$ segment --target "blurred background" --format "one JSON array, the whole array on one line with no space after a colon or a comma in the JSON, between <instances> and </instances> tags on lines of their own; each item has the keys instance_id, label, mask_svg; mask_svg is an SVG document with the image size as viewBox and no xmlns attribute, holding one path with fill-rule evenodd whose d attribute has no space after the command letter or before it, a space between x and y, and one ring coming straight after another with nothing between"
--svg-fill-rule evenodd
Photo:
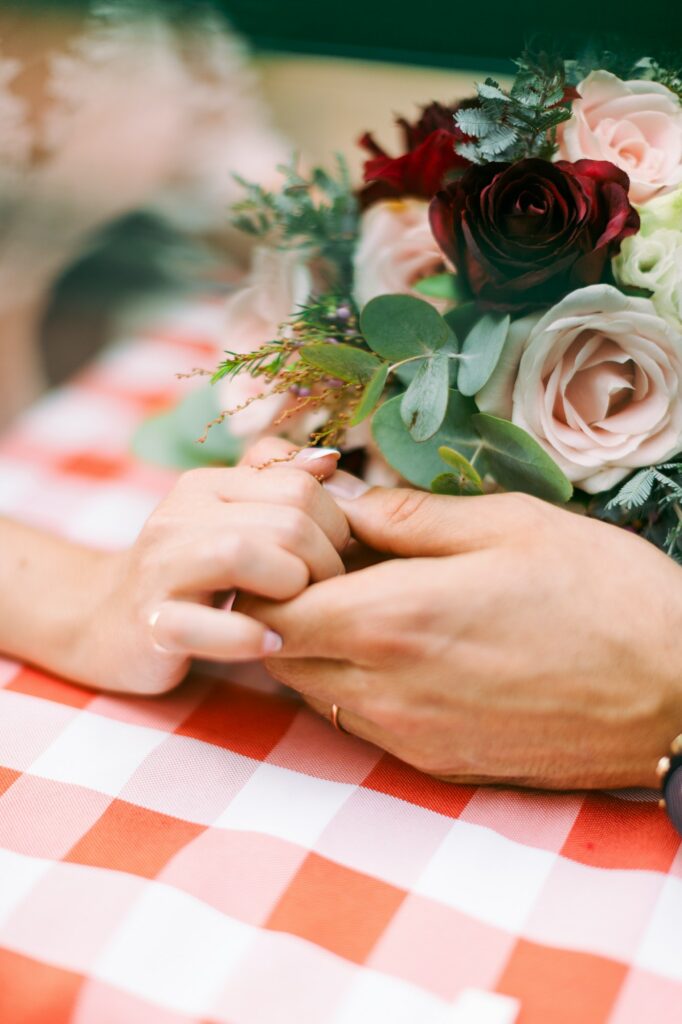
<instances>
[{"instance_id":1,"label":"blurred background","mask_svg":"<svg viewBox=\"0 0 682 1024\"><path fill-rule=\"evenodd\" d=\"M248 253L229 225L229 206L238 193L231 171L265 182L275 182L274 166L296 150L308 161L326 162L336 150L344 153L358 176L363 158L355 143L362 130L373 130L389 150L396 140L393 118L435 98L448 103L472 93L474 80L490 73L502 77L513 69L510 61L528 42L558 48L567 56L579 55L587 47L662 56L681 35L682 11L678 0L597 4L590 0L544 7L530 0L460 4L422 0L412 8L383 0L345 0L341 6L301 0L129 0L64 2L0 0L0 425L8 422L46 386L69 377L108 340L124 312L153 315L159 301L175 300L191 288L225 293L243 273Z\"/></svg>"}]
</instances>

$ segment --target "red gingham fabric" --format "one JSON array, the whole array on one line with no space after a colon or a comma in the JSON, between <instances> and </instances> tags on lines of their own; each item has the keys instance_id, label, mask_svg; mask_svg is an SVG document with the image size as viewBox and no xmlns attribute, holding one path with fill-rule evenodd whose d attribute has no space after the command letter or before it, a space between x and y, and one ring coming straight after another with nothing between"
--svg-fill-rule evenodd
<instances>
[{"instance_id":1,"label":"red gingham fabric","mask_svg":"<svg viewBox=\"0 0 682 1024\"><path fill-rule=\"evenodd\" d=\"M161 700L100 695L9 661L0 661L0 1023L5 1024L384 1024L655 1024L682 1020L682 855L679 841L652 793L548 794L449 785L429 779L368 745L335 732L284 690L249 667L229 672L229 679L203 670ZM94 545L128 545L174 474L137 463L129 455L131 434L143 417L177 399L186 387L174 374L213 358L221 314L216 306L199 305L180 312L154 334L122 340L80 378L40 402L0 445L0 511Z\"/></svg>"}]
</instances>

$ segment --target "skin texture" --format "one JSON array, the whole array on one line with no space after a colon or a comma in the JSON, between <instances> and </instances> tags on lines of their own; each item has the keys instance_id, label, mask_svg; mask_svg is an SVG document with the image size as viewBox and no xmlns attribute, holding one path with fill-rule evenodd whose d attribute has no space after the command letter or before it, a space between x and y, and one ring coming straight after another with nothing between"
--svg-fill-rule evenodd
<instances>
[{"instance_id":1,"label":"skin texture","mask_svg":"<svg viewBox=\"0 0 682 1024\"><path fill-rule=\"evenodd\" d=\"M234 661L259 659L276 649L282 641L259 622L225 608L221 595L235 588L279 601L293 598L314 581L320 581L346 571L338 553L346 547L349 533L345 516L315 478L333 473L339 453L322 455L300 452L295 459L259 469L265 461L285 458L296 448L282 441L268 442L265 449L256 445L240 468L196 470L185 474L148 520L133 547L115 554L92 551L8 521L0 522L0 563L4 568L0 589L0 651L79 682L111 690L157 695L171 689L186 675L193 657Z\"/></svg>"},{"instance_id":2,"label":"skin texture","mask_svg":"<svg viewBox=\"0 0 682 1024\"><path fill-rule=\"evenodd\" d=\"M346 576L316 583L291 601L276 604L246 598L240 608L284 637L283 651L266 664L281 682L296 689L329 718L331 703L339 704L343 729L377 744L420 769L454 781L514 784L545 788L584 788L655 784L654 766L682 725L682 578L679 567L648 543L624 531L518 494L455 498L404 490L374 489L349 501L340 494L355 487L339 472L330 481L355 538L390 558Z\"/></svg>"}]
</instances>

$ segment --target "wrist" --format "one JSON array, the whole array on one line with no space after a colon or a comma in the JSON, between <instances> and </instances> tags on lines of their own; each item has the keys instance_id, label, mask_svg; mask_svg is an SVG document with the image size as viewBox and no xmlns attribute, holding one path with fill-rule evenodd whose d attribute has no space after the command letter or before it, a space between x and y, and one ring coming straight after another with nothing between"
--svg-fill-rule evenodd
<instances>
[{"instance_id":1,"label":"wrist","mask_svg":"<svg viewBox=\"0 0 682 1024\"><path fill-rule=\"evenodd\" d=\"M97 642L96 634L107 637L100 625L108 599L115 590L123 556L89 549L13 522L3 521L0 525L0 564L3 570L3 585L0 589L0 650L8 656L37 665L51 672L85 683L91 682L92 653Z\"/></svg>"},{"instance_id":2,"label":"wrist","mask_svg":"<svg viewBox=\"0 0 682 1024\"><path fill-rule=\"evenodd\" d=\"M46 667L72 680L89 685L102 685L100 678L102 667L110 665L121 639L115 620L115 597L124 575L126 553L95 551L81 548L73 561L73 571L66 589L69 601L68 611L62 615L56 615L50 626L52 637L53 664Z\"/></svg>"}]
</instances>

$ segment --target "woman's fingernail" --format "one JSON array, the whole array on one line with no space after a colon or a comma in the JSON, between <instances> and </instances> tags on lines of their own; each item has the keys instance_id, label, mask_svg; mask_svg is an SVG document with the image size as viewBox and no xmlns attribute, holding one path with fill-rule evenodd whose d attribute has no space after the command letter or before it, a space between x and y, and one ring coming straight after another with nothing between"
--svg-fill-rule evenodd
<instances>
[{"instance_id":1,"label":"woman's fingernail","mask_svg":"<svg viewBox=\"0 0 682 1024\"><path fill-rule=\"evenodd\" d=\"M307 464L329 456L339 458L341 454L339 450L335 448L323 447L318 448L306 448L298 452L294 460L296 462Z\"/></svg>"},{"instance_id":2,"label":"woman's fingernail","mask_svg":"<svg viewBox=\"0 0 682 1024\"><path fill-rule=\"evenodd\" d=\"M263 650L264 654L273 654L281 650L283 646L283 640L281 636L272 630L268 630L265 635L264 639Z\"/></svg>"},{"instance_id":3,"label":"woman's fingernail","mask_svg":"<svg viewBox=\"0 0 682 1024\"><path fill-rule=\"evenodd\" d=\"M148 622L152 635L153 644L158 651L165 654L172 653L169 648L166 647L158 641L154 635L156 625L160 615L160 609L158 609L149 616Z\"/></svg>"},{"instance_id":4,"label":"woman's fingernail","mask_svg":"<svg viewBox=\"0 0 682 1024\"><path fill-rule=\"evenodd\" d=\"M349 474L337 472L330 479L323 482L322 486L333 496L341 499L350 500L358 498L369 490L370 486L360 479Z\"/></svg>"}]
</instances>

